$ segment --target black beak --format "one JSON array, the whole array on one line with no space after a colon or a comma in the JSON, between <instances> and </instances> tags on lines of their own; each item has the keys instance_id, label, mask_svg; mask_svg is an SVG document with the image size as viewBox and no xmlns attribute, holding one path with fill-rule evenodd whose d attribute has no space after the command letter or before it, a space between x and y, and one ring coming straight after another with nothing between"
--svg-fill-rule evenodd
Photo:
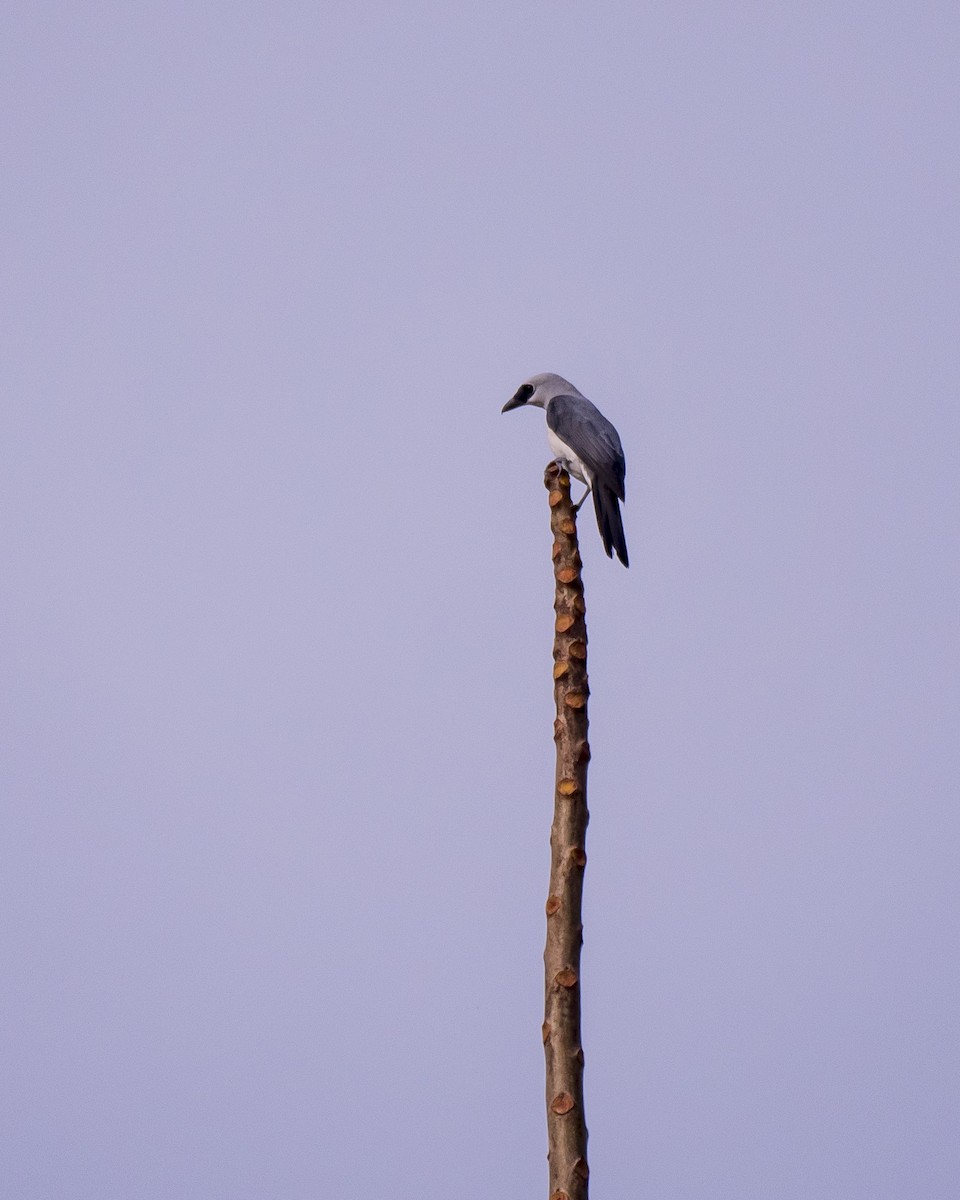
<instances>
[{"instance_id":1,"label":"black beak","mask_svg":"<svg viewBox=\"0 0 960 1200\"><path fill-rule=\"evenodd\" d=\"M534 388L529 384L523 384L511 399L503 407L501 412L505 413L526 404L534 392Z\"/></svg>"}]
</instances>

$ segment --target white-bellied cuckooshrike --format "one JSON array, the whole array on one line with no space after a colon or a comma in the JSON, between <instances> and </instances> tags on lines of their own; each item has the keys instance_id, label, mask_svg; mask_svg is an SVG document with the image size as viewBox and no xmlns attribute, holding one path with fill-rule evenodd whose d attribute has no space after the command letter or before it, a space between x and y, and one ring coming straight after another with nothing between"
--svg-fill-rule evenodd
<instances>
[{"instance_id":1,"label":"white-bellied cuckooshrike","mask_svg":"<svg viewBox=\"0 0 960 1200\"><path fill-rule=\"evenodd\" d=\"M576 506L577 511L592 491L600 535L607 555L612 557L614 550L624 567L629 565L619 502L625 499L625 460L619 435L608 419L569 382L556 374L546 373L533 376L521 385L513 397L503 406L502 413L526 405L545 409L548 442L557 460L576 478L587 485L587 491Z\"/></svg>"}]
</instances>

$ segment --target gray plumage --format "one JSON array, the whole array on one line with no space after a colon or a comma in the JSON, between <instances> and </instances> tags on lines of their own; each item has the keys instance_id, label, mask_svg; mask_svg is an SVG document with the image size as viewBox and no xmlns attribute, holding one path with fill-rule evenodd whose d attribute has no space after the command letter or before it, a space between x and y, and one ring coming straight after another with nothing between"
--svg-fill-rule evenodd
<instances>
[{"instance_id":1,"label":"gray plumage","mask_svg":"<svg viewBox=\"0 0 960 1200\"><path fill-rule=\"evenodd\" d=\"M555 456L573 476L586 484L588 489L577 506L592 492L598 525L605 551L612 558L614 550L625 567L629 565L619 502L625 500L625 460L619 435L608 419L569 382L558 375L545 372L524 382L503 408L503 413L527 404L545 409L548 441Z\"/></svg>"}]
</instances>

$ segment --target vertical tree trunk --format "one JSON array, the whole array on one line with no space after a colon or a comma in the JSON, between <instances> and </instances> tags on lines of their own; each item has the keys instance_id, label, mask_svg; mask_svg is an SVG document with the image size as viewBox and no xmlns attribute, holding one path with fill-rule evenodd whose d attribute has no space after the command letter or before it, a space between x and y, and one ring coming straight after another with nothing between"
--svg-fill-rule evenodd
<instances>
[{"instance_id":1,"label":"vertical tree trunk","mask_svg":"<svg viewBox=\"0 0 960 1200\"><path fill-rule=\"evenodd\" d=\"M590 753L587 738L587 635L575 512L570 497L570 477L554 462L545 471L544 481L549 493L556 587L555 610L554 678L557 715L554 732L557 750L554 817L551 832L551 861L545 953L545 1016L542 1033L545 1050L550 1200L586 1200L588 1193L587 1138L583 1099L583 1053L581 1045L580 958L582 939L581 900L586 859L585 838L588 816L586 786Z\"/></svg>"}]
</instances>

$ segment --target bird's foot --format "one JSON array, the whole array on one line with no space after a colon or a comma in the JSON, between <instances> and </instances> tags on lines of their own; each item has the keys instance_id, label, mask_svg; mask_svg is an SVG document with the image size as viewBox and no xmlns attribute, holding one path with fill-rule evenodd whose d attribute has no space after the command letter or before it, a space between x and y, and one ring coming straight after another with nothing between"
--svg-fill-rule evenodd
<instances>
[{"instance_id":1,"label":"bird's foot","mask_svg":"<svg viewBox=\"0 0 960 1200\"><path fill-rule=\"evenodd\" d=\"M592 491L592 487L588 486L584 494L576 505L574 505L574 512L578 514L582 506Z\"/></svg>"},{"instance_id":2,"label":"bird's foot","mask_svg":"<svg viewBox=\"0 0 960 1200\"><path fill-rule=\"evenodd\" d=\"M569 469L564 459L558 457L551 461L550 469L555 468L559 479L560 476L566 476L568 485L570 480Z\"/></svg>"}]
</instances>

